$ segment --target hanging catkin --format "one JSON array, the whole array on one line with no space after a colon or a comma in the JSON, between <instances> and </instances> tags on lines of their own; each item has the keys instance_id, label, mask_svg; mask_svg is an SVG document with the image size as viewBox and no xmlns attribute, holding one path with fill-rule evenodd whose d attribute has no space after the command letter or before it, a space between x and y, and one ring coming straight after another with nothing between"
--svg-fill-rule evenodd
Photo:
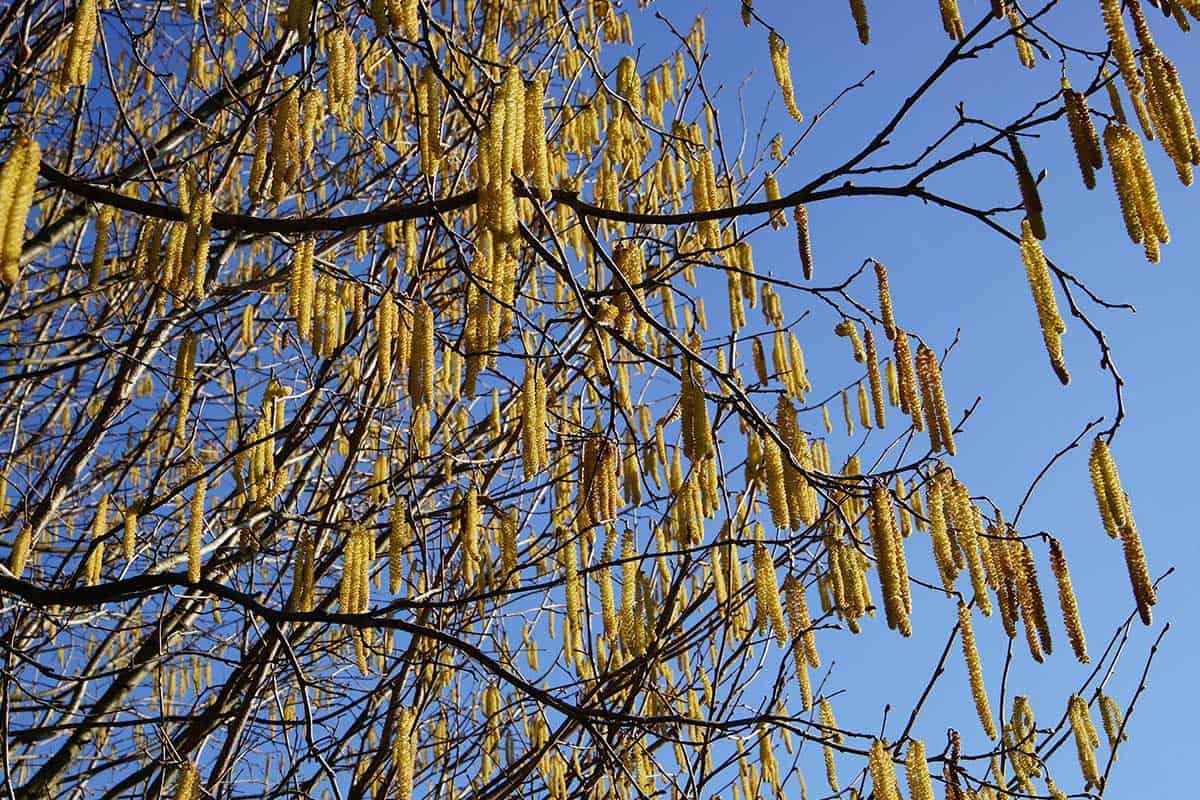
<instances>
[{"instance_id":1,"label":"hanging catkin","mask_svg":"<svg viewBox=\"0 0 1200 800\"><path fill-rule=\"evenodd\" d=\"M956 454L952 425L943 391L940 368L936 356L931 349L922 343L918 347L916 359L916 370L921 390L922 404L929 429L932 450L936 451L944 448L951 456Z\"/></svg>"},{"instance_id":2,"label":"hanging catkin","mask_svg":"<svg viewBox=\"0 0 1200 800\"><path fill-rule=\"evenodd\" d=\"M97 28L97 7L96 0L79 0L75 12L71 33L59 75L59 87L63 89L74 86L85 86L89 82L92 68L92 60Z\"/></svg>"},{"instance_id":3,"label":"hanging catkin","mask_svg":"<svg viewBox=\"0 0 1200 800\"><path fill-rule=\"evenodd\" d=\"M850 0L850 7L860 43L866 46L869 42L869 36L870 32L866 4L865 0Z\"/></svg>"},{"instance_id":4,"label":"hanging catkin","mask_svg":"<svg viewBox=\"0 0 1200 800\"><path fill-rule=\"evenodd\" d=\"M1073 90L1065 75L1062 79L1062 85L1065 113L1076 157L1085 187L1090 190L1096 186L1095 170L1101 168L1103 163L1099 137L1091 117L1086 96Z\"/></svg>"},{"instance_id":5,"label":"hanging catkin","mask_svg":"<svg viewBox=\"0 0 1200 800\"><path fill-rule=\"evenodd\" d=\"M1073 651L1080 662L1086 664L1090 661L1087 651L1085 638L1079 615L1079 609L1071 583L1068 567L1061 545L1057 539L1050 537L1050 562L1057 583L1060 606L1064 623Z\"/></svg>"},{"instance_id":6,"label":"hanging catkin","mask_svg":"<svg viewBox=\"0 0 1200 800\"><path fill-rule=\"evenodd\" d=\"M790 116L797 122L802 122L804 118L796 103L789 60L788 46L785 40L774 30L769 35L769 52L776 80L782 94L785 106Z\"/></svg>"},{"instance_id":7,"label":"hanging catkin","mask_svg":"<svg viewBox=\"0 0 1200 800\"><path fill-rule=\"evenodd\" d=\"M1053 370L1062 384L1067 385L1070 380L1062 348L1062 339L1066 326L1058 310L1048 265L1040 243L1034 235L1028 219L1022 221L1021 255L1026 269L1027 278L1032 291L1043 338Z\"/></svg>"},{"instance_id":8,"label":"hanging catkin","mask_svg":"<svg viewBox=\"0 0 1200 800\"><path fill-rule=\"evenodd\" d=\"M959 624L962 647L966 663L971 690L977 713L988 738L996 739L996 731L988 698L971 620L971 611L963 602L959 601L958 608Z\"/></svg>"},{"instance_id":9,"label":"hanging catkin","mask_svg":"<svg viewBox=\"0 0 1200 800\"><path fill-rule=\"evenodd\" d=\"M37 141L29 135L17 140L0 170L0 283L11 287L18 283L20 275L20 261L28 216L31 209L35 185L41 160L41 150Z\"/></svg>"}]
</instances>

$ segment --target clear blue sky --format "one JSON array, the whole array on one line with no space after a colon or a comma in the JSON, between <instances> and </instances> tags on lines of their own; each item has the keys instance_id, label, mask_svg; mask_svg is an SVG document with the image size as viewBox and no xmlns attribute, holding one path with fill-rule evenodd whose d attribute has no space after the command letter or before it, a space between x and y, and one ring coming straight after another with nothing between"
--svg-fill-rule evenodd
<instances>
[{"instance_id":1,"label":"clear blue sky","mask_svg":"<svg viewBox=\"0 0 1200 800\"><path fill-rule=\"evenodd\" d=\"M1046 253L1109 301L1133 303L1138 312L1088 310L1111 338L1117 363L1126 380L1126 420L1113 446L1155 577L1173 565L1177 572L1162 585L1153 628L1136 625L1106 690L1125 705L1137 685L1148 650L1164 621L1172 624L1133 718L1107 796L1188 796L1191 714L1198 710L1190 675L1200 674L1194 589L1200 553L1193 527L1198 502L1187 459L1197 442L1194 409L1200 373L1187 345L1200 334L1197 312L1200 197L1182 187L1156 143L1146 145L1173 237L1159 266L1150 266L1126 236L1107 169L1092 192L1083 190L1064 121L1025 146L1034 170L1048 169L1042 192L1049 232ZM1073 382L1063 389L1050 371L1017 248L974 220L911 200L855 199L816 204L810 208L818 284L838 283L869 256L888 264L898 319L940 350L961 334L944 376L955 419L978 395L982 399L959 442L954 468L975 495L988 495L1011 518L1032 478L1090 420L1115 414L1112 380L1098 369L1099 349L1081 323L1068 317L1065 351ZM798 187L860 147L941 59L949 44L941 29L937 2L869 2L872 42L859 46L847 4L756 1L756 10L788 39L799 104L810 115L873 68L876 76L831 111L779 177L785 191ZM1048 474L1021 519L1020 532L1050 531L1064 543L1081 607L1090 651L1095 659L1134 605L1120 547L1102 530L1088 481L1086 446L1070 453ZM833 674L840 723L854 729L878 728L884 702L894 701L906 715L940 653L954 613L950 602L914 596L914 636L906 642L875 624L860 638L839 633L822 648L839 662ZM1059 56L1026 71L1008 40L972 64L960 66L917 107L882 158L903 160L953 122L960 99L967 114L1001 124L1059 88ZM718 107L729 132L744 112L752 133L774 88L763 28L743 29L735 1L706 3L664 2L651 7L685 28L693 12L705 14L710 50L709 89L720 83ZM1029 694L1041 726L1058 722L1068 696L1090 670L1073 661L1060 623L1052 621L1056 651L1041 667L1032 662L1019 639L1007 695ZM916 732L940 751L947 724L963 730L967 750L982 743L958 652ZM816 395L857 377L843 342L830 335L833 315L818 309L797 328L806 349ZM995 207L1017 203L1015 183L1001 161L994 159L941 176L929 186L953 198ZM1200 108L1200 51L1197 42L1154 13L1155 38L1177 66L1195 107ZM1065 3L1047 19L1054 35L1089 48L1104 47L1098 3ZM754 241L757 269L800 279L793 232L764 232ZM1005 638L997 620L976 624L993 706L998 704ZM1083 788L1070 743L1058 755L1058 783L1069 793ZM766 132L797 133L775 96ZM824 786L816 749L802 762L813 794ZM915 573L930 577L932 566L918 539L908 543ZM1036 548L1050 610L1058 611L1044 546ZM959 0L969 28L990 6L981 0ZM1095 67L1075 58L1067 68L1077 87L1089 80ZM856 297L873 305L874 282L868 273L854 286ZM844 460L849 443L836 433L832 439L833 461ZM653 41L648 13L638 20L637 36ZM967 131L955 142L973 142L980 134Z\"/></svg>"}]
</instances>

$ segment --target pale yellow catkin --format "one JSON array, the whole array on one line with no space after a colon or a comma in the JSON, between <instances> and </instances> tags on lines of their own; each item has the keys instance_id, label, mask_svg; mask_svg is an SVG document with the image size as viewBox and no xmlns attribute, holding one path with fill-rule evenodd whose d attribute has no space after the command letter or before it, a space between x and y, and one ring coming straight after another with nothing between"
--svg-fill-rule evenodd
<instances>
[{"instance_id":1,"label":"pale yellow catkin","mask_svg":"<svg viewBox=\"0 0 1200 800\"><path fill-rule=\"evenodd\" d=\"M922 740L913 738L910 742L905 757L905 766L906 780L910 793L911 800L934 800L933 787L926 755L925 746Z\"/></svg>"},{"instance_id":2,"label":"pale yellow catkin","mask_svg":"<svg viewBox=\"0 0 1200 800\"><path fill-rule=\"evenodd\" d=\"M872 780L873 796L876 800L900 800L895 771L895 767L889 750L882 739L875 739L870 748L868 758L868 769Z\"/></svg>"},{"instance_id":3,"label":"pale yellow catkin","mask_svg":"<svg viewBox=\"0 0 1200 800\"><path fill-rule=\"evenodd\" d=\"M788 628L785 621L784 614L774 562L767 547L761 543L755 546L753 557L755 589L756 597L760 613L765 615L769 621L778 644L783 647L788 637Z\"/></svg>"},{"instance_id":4,"label":"pale yellow catkin","mask_svg":"<svg viewBox=\"0 0 1200 800\"><path fill-rule=\"evenodd\" d=\"M1066 330L1066 326L1058 309L1047 262L1040 243L1034 235L1028 220L1023 220L1020 247L1022 258L1033 296L1043 338L1053 370L1062 384L1067 385L1070 380L1062 347L1062 337Z\"/></svg>"},{"instance_id":5,"label":"pale yellow catkin","mask_svg":"<svg viewBox=\"0 0 1200 800\"><path fill-rule=\"evenodd\" d=\"M886 413L882 381L874 335L868 328L865 332L864 342L869 384L874 414L875 427L882 429L885 425Z\"/></svg>"},{"instance_id":6,"label":"pale yellow catkin","mask_svg":"<svg viewBox=\"0 0 1200 800\"><path fill-rule=\"evenodd\" d=\"M188 581L193 584L198 582L201 578L201 550L204 521L204 510L207 485L207 480L198 463L193 463L192 468L196 475L189 507L188 529L187 533Z\"/></svg>"},{"instance_id":7,"label":"pale yellow catkin","mask_svg":"<svg viewBox=\"0 0 1200 800\"><path fill-rule=\"evenodd\" d=\"M84 86L90 81L93 53L96 39L98 14L96 0L79 0L73 20L72 30L59 74L59 87L63 89L75 86Z\"/></svg>"},{"instance_id":8,"label":"pale yellow catkin","mask_svg":"<svg viewBox=\"0 0 1200 800\"><path fill-rule=\"evenodd\" d=\"M1060 543L1056 538L1050 538L1050 563L1057 582L1060 606L1066 631L1074 653L1080 662L1086 664L1090 661L1088 654L1077 601L1071 583L1067 562Z\"/></svg>"},{"instance_id":9,"label":"pale yellow catkin","mask_svg":"<svg viewBox=\"0 0 1200 800\"><path fill-rule=\"evenodd\" d=\"M949 455L955 455L956 451L949 411L944 395L941 377L941 372L936 356L931 349L922 343L918 347L916 359L916 369L920 385L926 421L929 428L931 447L934 451L944 448Z\"/></svg>"},{"instance_id":10,"label":"pale yellow catkin","mask_svg":"<svg viewBox=\"0 0 1200 800\"><path fill-rule=\"evenodd\" d=\"M808 213L805 205L796 205L794 209L794 220L796 224L799 254L801 261L804 278L809 281L813 278L814 268Z\"/></svg>"},{"instance_id":11,"label":"pale yellow catkin","mask_svg":"<svg viewBox=\"0 0 1200 800\"><path fill-rule=\"evenodd\" d=\"M943 27L950 39L959 40L965 38L965 32L958 6L957 0L939 0L939 5Z\"/></svg>"},{"instance_id":12,"label":"pale yellow catkin","mask_svg":"<svg viewBox=\"0 0 1200 800\"><path fill-rule=\"evenodd\" d=\"M10 287L15 286L20 278L20 262L28 215L32 206L33 195L41 159L40 145L32 136L24 136L17 140L0 170L0 283Z\"/></svg>"},{"instance_id":13,"label":"pale yellow catkin","mask_svg":"<svg viewBox=\"0 0 1200 800\"><path fill-rule=\"evenodd\" d=\"M769 49L772 65L776 80L782 94L785 106L790 116L797 122L802 122L804 118L796 103L789 60L788 44L777 32L773 31L769 35Z\"/></svg>"},{"instance_id":14,"label":"pale yellow catkin","mask_svg":"<svg viewBox=\"0 0 1200 800\"><path fill-rule=\"evenodd\" d=\"M24 524L16 535L10 554L9 563L9 570L17 580L22 578L32 547L32 527Z\"/></svg>"},{"instance_id":15,"label":"pale yellow catkin","mask_svg":"<svg viewBox=\"0 0 1200 800\"><path fill-rule=\"evenodd\" d=\"M973 699L980 721L988 738L996 739L996 731L989 702L971 620L971 611L967 605L959 601L958 612L961 641Z\"/></svg>"}]
</instances>

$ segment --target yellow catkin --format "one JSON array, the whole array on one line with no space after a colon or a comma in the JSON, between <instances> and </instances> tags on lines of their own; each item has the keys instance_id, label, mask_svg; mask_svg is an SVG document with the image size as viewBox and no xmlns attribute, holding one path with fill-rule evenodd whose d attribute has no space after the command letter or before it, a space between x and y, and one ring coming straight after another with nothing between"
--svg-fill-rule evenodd
<instances>
[{"instance_id":1,"label":"yellow catkin","mask_svg":"<svg viewBox=\"0 0 1200 800\"><path fill-rule=\"evenodd\" d=\"M189 506L189 512L187 538L188 578L190 583L197 583L201 577L201 550L204 520L204 510L207 485L207 480L198 463L193 463L192 468L196 475L193 487L193 491Z\"/></svg>"},{"instance_id":2,"label":"yellow catkin","mask_svg":"<svg viewBox=\"0 0 1200 800\"><path fill-rule=\"evenodd\" d=\"M1044 601L1036 571L1036 566L1031 549L1025 543L1019 543L1019 576L1018 597L1026 596L1028 600L1022 600L1022 613L1027 619L1031 618L1043 651L1049 655L1052 651L1052 644Z\"/></svg>"},{"instance_id":3,"label":"yellow catkin","mask_svg":"<svg viewBox=\"0 0 1200 800\"><path fill-rule=\"evenodd\" d=\"M943 28L951 40L962 40L965 36L965 32L958 6L957 0L939 0L939 6Z\"/></svg>"},{"instance_id":4,"label":"yellow catkin","mask_svg":"<svg viewBox=\"0 0 1200 800\"><path fill-rule=\"evenodd\" d=\"M873 261L877 282L881 320L886 336L889 340L894 340L896 336L896 327L890 290L887 269L885 265L878 261Z\"/></svg>"},{"instance_id":5,"label":"yellow catkin","mask_svg":"<svg viewBox=\"0 0 1200 800\"><path fill-rule=\"evenodd\" d=\"M132 561L135 555L138 525L138 513L136 505L131 504L124 510L123 519L123 532L122 547L123 555L126 561Z\"/></svg>"},{"instance_id":6,"label":"yellow catkin","mask_svg":"<svg viewBox=\"0 0 1200 800\"><path fill-rule=\"evenodd\" d=\"M961 641L973 699L978 716L986 734L991 739L996 739L996 731L988 698L971 620L971 611L961 600L958 605L958 613Z\"/></svg>"},{"instance_id":7,"label":"yellow catkin","mask_svg":"<svg viewBox=\"0 0 1200 800\"><path fill-rule=\"evenodd\" d=\"M1155 183L1147 161L1140 137L1131 129L1123 125L1119 130L1128 155L1139 218L1144 236L1143 242L1147 259L1152 263L1157 263L1159 259L1159 245L1170 242L1170 234L1162 212Z\"/></svg>"},{"instance_id":8,"label":"yellow catkin","mask_svg":"<svg viewBox=\"0 0 1200 800\"><path fill-rule=\"evenodd\" d=\"M9 558L9 570L15 578L21 579L23 575L32 547L32 527L25 524L16 535Z\"/></svg>"},{"instance_id":9,"label":"yellow catkin","mask_svg":"<svg viewBox=\"0 0 1200 800\"><path fill-rule=\"evenodd\" d=\"M767 436L763 442L763 451L766 481L768 492L768 500L773 522L778 528L786 528L790 526L790 516L784 472L783 457L779 446L773 437Z\"/></svg>"},{"instance_id":10,"label":"yellow catkin","mask_svg":"<svg viewBox=\"0 0 1200 800\"><path fill-rule=\"evenodd\" d=\"M1062 347L1062 337L1067 328L1058 309L1048 266L1040 243L1034 236L1028 220L1023 220L1020 249L1028 280L1033 296L1043 338L1053 370L1062 384L1067 385L1070 380Z\"/></svg>"},{"instance_id":11,"label":"yellow catkin","mask_svg":"<svg viewBox=\"0 0 1200 800\"><path fill-rule=\"evenodd\" d=\"M1124 24L1121 11L1121 0L1100 0L1104 26L1109 38L1114 56L1127 89L1132 97L1136 98L1142 91L1133 49Z\"/></svg>"},{"instance_id":12,"label":"yellow catkin","mask_svg":"<svg viewBox=\"0 0 1200 800\"><path fill-rule=\"evenodd\" d=\"M90 80L94 47L97 30L97 7L96 0L80 0L76 8L66 54L59 75L59 86L63 89L74 86L85 86Z\"/></svg>"},{"instance_id":13,"label":"yellow catkin","mask_svg":"<svg viewBox=\"0 0 1200 800\"><path fill-rule=\"evenodd\" d=\"M850 7L860 43L866 46L869 42L870 31L867 10L865 0L850 0Z\"/></svg>"},{"instance_id":14,"label":"yellow catkin","mask_svg":"<svg viewBox=\"0 0 1200 800\"><path fill-rule=\"evenodd\" d=\"M1108 695L1102 693L1098 696L1103 726L1110 750L1113 750L1115 760L1115 751L1119 743L1127 737L1121 732L1123 725L1123 716L1120 708L1115 699Z\"/></svg>"},{"instance_id":15,"label":"yellow catkin","mask_svg":"<svg viewBox=\"0 0 1200 800\"><path fill-rule=\"evenodd\" d=\"M525 83L524 106L524 160L526 169L532 173L532 187L537 198L545 202L551 199L551 182L544 106L545 102L545 76L540 74Z\"/></svg>"},{"instance_id":16,"label":"yellow catkin","mask_svg":"<svg viewBox=\"0 0 1200 800\"><path fill-rule=\"evenodd\" d=\"M835 334L849 339L853 349L853 355L856 362L862 363L866 361L866 355L858 328L852 320L844 319L835 325L834 330Z\"/></svg>"},{"instance_id":17,"label":"yellow catkin","mask_svg":"<svg viewBox=\"0 0 1200 800\"><path fill-rule=\"evenodd\" d=\"M911 636L911 626L905 600L907 581L907 570L901 538L898 532L889 494L885 484L878 482L872 486L870 497L870 507L869 524L872 548L875 556L880 580L888 628L898 629L904 637Z\"/></svg>"},{"instance_id":18,"label":"yellow catkin","mask_svg":"<svg viewBox=\"0 0 1200 800\"><path fill-rule=\"evenodd\" d=\"M397 716L396 727L392 756L393 766L396 772L395 797L399 800L412 800L414 785L414 771L417 747L416 725L417 721L416 708L403 708Z\"/></svg>"},{"instance_id":19,"label":"yellow catkin","mask_svg":"<svg viewBox=\"0 0 1200 800\"><path fill-rule=\"evenodd\" d=\"M1101 777L1095 754L1095 750L1098 744L1098 737L1091 718L1087 702L1078 695L1072 695L1068 705L1069 718L1077 750L1077 755L1083 777L1089 786L1100 786Z\"/></svg>"},{"instance_id":20,"label":"yellow catkin","mask_svg":"<svg viewBox=\"0 0 1200 800\"><path fill-rule=\"evenodd\" d=\"M435 346L433 309L423 300L417 303L414 322L408 378L408 390L414 408L431 404L435 373Z\"/></svg>"},{"instance_id":21,"label":"yellow catkin","mask_svg":"<svg viewBox=\"0 0 1200 800\"><path fill-rule=\"evenodd\" d=\"M865 332L864 342L869 384L874 414L875 426L881 429L885 426L885 405L882 381L874 335L868 328Z\"/></svg>"},{"instance_id":22,"label":"yellow catkin","mask_svg":"<svg viewBox=\"0 0 1200 800\"><path fill-rule=\"evenodd\" d=\"M925 746L921 739L910 739L905 758L905 772L911 800L934 800L933 788L927 760Z\"/></svg>"},{"instance_id":23,"label":"yellow catkin","mask_svg":"<svg viewBox=\"0 0 1200 800\"><path fill-rule=\"evenodd\" d=\"M1121 530L1127 523L1125 497L1115 462L1112 457L1107 444L1102 437L1097 437L1093 440L1089 460L1089 471L1094 491L1104 527L1111 538L1118 538Z\"/></svg>"},{"instance_id":24,"label":"yellow catkin","mask_svg":"<svg viewBox=\"0 0 1200 800\"><path fill-rule=\"evenodd\" d=\"M17 140L0 170L0 283L11 287L18 283L20 275L20 260L28 216L32 205L33 195L41 159L40 145L31 137L25 137Z\"/></svg>"},{"instance_id":25,"label":"yellow catkin","mask_svg":"<svg viewBox=\"0 0 1200 800\"><path fill-rule=\"evenodd\" d=\"M1031 69L1036 67L1036 55L1032 45L1023 29L1023 24L1018 15L1014 5L1008 5L1003 12L1012 33L1019 62L1025 67Z\"/></svg>"},{"instance_id":26,"label":"yellow catkin","mask_svg":"<svg viewBox=\"0 0 1200 800\"><path fill-rule=\"evenodd\" d=\"M802 581L793 575L789 575L785 580L784 585L788 630L794 641L795 652L798 658L802 655L809 665L815 669L820 667L821 661L817 650L815 636Z\"/></svg>"},{"instance_id":27,"label":"yellow catkin","mask_svg":"<svg viewBox=\"0 0 1200 800\"><path fill-rule=\"evenodd\" d=\"M757 603L761 614L765 614L769 620L778 644L783 647L788 637L788 628L785 621L778 583L773 560L767 547L761 543L755 546L753 556L755 591Z\"/></svg>"},{"instance_id":28,"label":"yellow catkin","mask_svg":"<svg viewBox=\"0 0 1200 800\"><path fill-rule=\"evenodd\" d=\"M847 436L853 436L854 432L854 426L849 397L847 391L843 388L841 395L844 417L847 430Z\"/></svg>"},{"instance_id":29,"label":"yellow catkin","mask_svg":"<svg viewBox=\"0 0 1200 800\"><path fill-rule=\"evenodd\" d=\"M1065 76L1062 80L1062 85L1065 113L1072 142L1083 181L1087 189L1093 189L1096 185L1095 170L1101 168L1103 163L1099 137L1091 117L1086 96L1073 90Z\"/></svg>"},{"instance_id":30,"label":"yellow catkin","mask_svg":"<svg viewBox=\"0 0 1200 800\"><path fill-rule=\"evenodd\" d=\"M813 278L814 268L808 213L805 205L796 205L794 209L794 220L796 224L799 254L801 262L804 278L809 281Z\"/></svg>"},{"instance_id":31,"label":"yellow catkin","mask_svg":"<svg viewBox=\"0 0 1200 800\"><path fill-rule=\"evenodd\" d=\"M796 103L789 60L788 46L785 40L773 30L769 35L769 47L770 57L776 80L782 94L785 106L790 116L797 122L801 122L804 118Z\"/></svg>"},{"instance_id":32,"label":"yellow catkin","mask_svg":"<svg viewBox=\"0 0 1200 800\"><path fill-rule=\"evenodd\" d=\"M1080 618L1078 604L1072 586L1067 563L1061 545L1057 539L1050 538L1050 563L1057 583L1059 600L1065 628L1074 653L1080 662L1086 664L1090 661L1087 651L1083 629Z\"/></svg>"},{"instance_id":33,"label":"yellow catkin","mask_svg":"<svg viewBox=\"0 0 1200 800\"><path fill-rule=\"evenodd\" d=\"M195 763L188 762L181 768L175 794L175 800L199 800L202 794L199 770Z\"/></svg>"},{"instance_id":34,"label":"yellow catkin","mask_svg":"<svg viewBox=\"0 0 1200 800\"><path fill-rule=\"evenodd\" d=\"M894 362L896 366L901 410L910 415L914 428L918 431L924 430L924 413L918 379L908 341L908 334L901 328L897 328L894 340Z\"/></svg>"},{"instance_id":35,"label":"yellow catkin","mask_svg":"<svg viewBox=\"0 0 1200 800\"><path fill-rule=\"evenodd\" d=\"M1133 160L1128 139L1122 135L1122 130L1128 130L1127 125L1111 123L1105 127L1103 138L1111 168L1115 188L1127 232L1133 242L1142 243L1146 236L1145 224L1140 215L1138 182L1134 171Z\"/></svg>"},{"instance_id":36,"label":"yellow catkin","mask_svg":"<svg viewBox=\"0 0 1200 800\"><path fill-rule=\"evenodd\" d=\"M874 800L900 800L894 764L890 752L882 739L875 739L871 746L868 757L868 767L872 782Z\"/></svg>"},{"instance_id":37,"label":"yellow catkin","mask_svg":"<svg viewBox=\"0 0 1200 800\"><path fill-rule=\"evenodd\" d=\"M98 286L101 280L105 253L109 237L110 229L115 217L115 209L110 206L102 206L96 216L95 233L91 263L89 271L88 288L94 288Z\"/></svg>"},{"instance_id":38,"label":"yellow catkin","mask_svg":"<svg viewBox=\"0 0 1200 800\"><path fill-rule=\"evenodd\" d=\"M920 386L926 421L929 428L932 450L944 449L951 455L957 454L953 434L953 428L943 390L940 367L933 351L924 344L919 344L916 359L916 369Z\"/></svg>"},{"instance_id":39,"label":"yellow catkin","mask_svg":"<svg viewBox=\"0 0 1200 800\"><path fill-rule=\"evenodd\" d=\"M841 744L842 738L828 698L821 698L819 711L822 737L822 742L827 781L831 791L836 794L840 789L835 763L833 744Z\"/></svg>"}]
</instances>

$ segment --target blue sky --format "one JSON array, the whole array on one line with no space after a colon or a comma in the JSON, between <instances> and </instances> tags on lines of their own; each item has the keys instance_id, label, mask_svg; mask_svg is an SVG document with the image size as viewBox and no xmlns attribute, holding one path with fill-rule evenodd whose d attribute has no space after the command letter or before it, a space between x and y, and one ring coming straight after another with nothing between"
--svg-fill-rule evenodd
<instances>
[{"instance_id":1,"label":"blue sky","mask_svg":"<svg viewBox=\"0 0 1200 800\"><path fill-rule=\"evenodd\" d=\"M1125 233L1107 169L1092 192L1083 190L1064 121L1024 144L1034 170L1048 169L1041 191L1046 211L1046 253L1108 301L1134 304L1138 312L1088 310L1110 338L1125 386L1126 419L1112 447L1140 527L1152 575L1177 568L1161 589L1153 627L1135 625L1106 690L1125 705L1136 688L1150 646L1164 622L1172 623L1135 712L1108 790L1108 796L1158 796L1191 788L1186 771L1176 768L1190 756L1184 726L1195 706L1190 676L1200 672L1191 581L1200 562L1192 521L1197 507L1185 458L1196 440L1192 410L1200 373L1185 344L1200 335L1195 303L1200 236L1197 195L1181 186L1157 144L1146 145L1172 235L1160 265L1150 265ZM1115 413L1113 381L1100 370L1097 343L1079 321L1069 318L1064 347L1073 382L1063 389L1049 368L1018 249L973 219L906 199L851 199L810 206L818 285L836 284L870 256L888 264L898 320L940 350L960 335L944 374L954 418L980 396L952 464L974 495L987 495L1011 518L1034 475L1089 422ZM871 3L871 45L859 46L847 3L759 2L754 9L788 40L799 105L809 115L873 69L874 77L839 103L817 127L779 178L785 192L805 183L861 147L942 58L948 46L935 2ZM1134 607L1120 547L1103 533L1085 468L1089 437L1046 476L1021 518L1020 533L1052 532L1066 549L1093 660ZM905 642L876 624L860 637L838 634L821 645L838 662L831 683L847 692L837 700L839 722L849 728L877 729L886 701L906 715L941 653L954 606L925 594L914 597L914 636ZM967 115L1002 124L1057 90L1062 67L1056 55L1029 71L1019 65L1010 40L958 68L918 105L881 158L903 160L954 122L959 100ZM728 134L743 113L753 133L768 101L773 103L765 134L799 132L783 112L771 74L763 27L743 28L736 3L666 2L653 6L684 30L693 13L704 13L711 57L707 74ZM1043 666L1033 664L1019 639L1007 694L1029 693L1041 726L1058 722L1068 696L1091 669L1073 661L1061 625L1054 621L1055 653ZM916 732L939 751L947 724L962 729L968 750L982 742L958 652ZM807 353L816 396L856 379L843 342L830 335L834 315L816 308L797 329ZM1017 203L1016 185L1004 164L995 158L942 175L929 186L952 198L993 206ZM1055 37L1091 48L1103 47L1098 3L1070 3L1046 19ZM1154 35L1190 87L1200 86L1200 52L1194 40L1154 13ZM793 232L762 232L754 241L757 270L800 279ZM1005 639L997 622L975 622L993 705L998 706ZM1076 793L1083 787L1071 747L1060 750L1056 772L1061 789ZM916 538L908 544L916 575L931 576L932 565ZM1077 88L1091 78L1095 65L1073 58L1066 67ZM1049 605L1057 609L1044 545L1035 549ZM822 787L818 752L803 761L811 791ZM968 28L986 12L988 2L961 0ZM853 286L857 297L874 306L874 282L868 273ZM653 46L652 20L643 14L636 35ZM833 461L844 460L848 442L834 433ZM981 134L966 131L954 142L969 143ZM1020 218L1009 214L1004 223L1014 231Z\"/></svg>"}]
</instances>

